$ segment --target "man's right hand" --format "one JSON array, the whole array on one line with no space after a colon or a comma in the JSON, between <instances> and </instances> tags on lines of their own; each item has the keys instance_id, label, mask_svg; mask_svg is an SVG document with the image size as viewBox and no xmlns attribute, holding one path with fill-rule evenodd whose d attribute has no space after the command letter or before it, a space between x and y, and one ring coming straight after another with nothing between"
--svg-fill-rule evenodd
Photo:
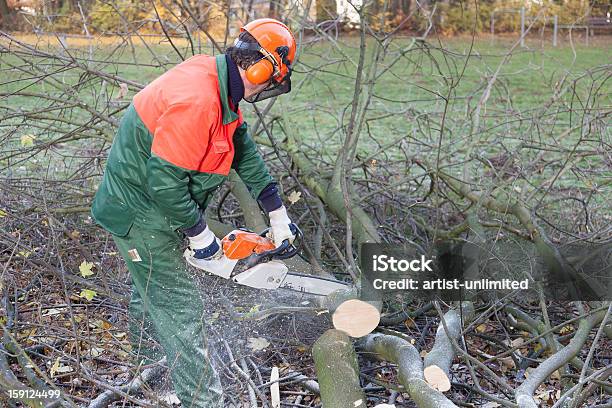
<instances>
[{"instance_id":1,"label":"man's right hand","mask_svg":"<svg viewBox=\"0 0 612 408\"><path fill-rule=\"evenodd\" d=\"M229 279L237 261L228 259L224 254L221 241L206 227L202 232L195 236L189 237L189 246L184 253L184 257L189 264L197 268L214 274L224 278Z\"/></svg>"},{"instance_id":2,"label":"man's right hand","mask_svg":"<svg viewBox=\"0 0 612 408\"><path fill-rule=\"evenodd\" d=\"M203 260L212 260L220 258L223 254L221 242L207 226L200 234L192 237L188 237L189 243L190 254L193 258Z\"/></svg>"}]
</instances>

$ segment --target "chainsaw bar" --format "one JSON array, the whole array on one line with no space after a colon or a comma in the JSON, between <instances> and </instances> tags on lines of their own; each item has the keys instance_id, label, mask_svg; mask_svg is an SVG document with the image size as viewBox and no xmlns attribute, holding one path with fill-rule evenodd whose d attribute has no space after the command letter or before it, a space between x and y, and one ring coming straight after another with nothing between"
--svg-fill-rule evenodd
<instances>
[{"instance_id":1,"label":"chainsaw bar","mask_svg":"<svg viewBox=\"0 0 612 408\"><path fill-rule=\"evenodd\" d=\"M271 261L266 263L260 264L232 276L232 280L239 284L259 289L284 289L296 292L320 296L326 296L339 289L347 289L348 285L342 282L332 279L297 273L289 273L286 265L280 261Z\"/></svg>"},{"instance_id":2,"label":"chainsaw bar","mask_svg":"<svg viewBox=\"0 0 612 408\"><path fill-rule=\"evenodd\" d=\"M312 295L325 296L337 290L345 290L349 288L349 285L343 282L327 278L295 273L287 273L287 274L284 280L281 284L279 288L310 294Z\"/></svg>"}]
</instances>

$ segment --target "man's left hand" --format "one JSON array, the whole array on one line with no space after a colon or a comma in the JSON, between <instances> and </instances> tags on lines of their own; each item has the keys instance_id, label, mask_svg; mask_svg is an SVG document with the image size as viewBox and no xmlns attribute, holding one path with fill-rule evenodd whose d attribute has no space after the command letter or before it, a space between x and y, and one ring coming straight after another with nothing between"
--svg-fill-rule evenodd
<instances>
[{"instance_id":1,"label":"man's left hand","mask_svg":"<svg viewBox=\"0 0 612 408\"><path fill-rule=\"evenodd\" d=\"M270 223L272 236L275 246L278 247L282 244L284 240L289 240L290 245L294 241L295 237L296 226L291 221L284 206L282 206L276 210L269 212Z\"/></svg>"}]
</instances>

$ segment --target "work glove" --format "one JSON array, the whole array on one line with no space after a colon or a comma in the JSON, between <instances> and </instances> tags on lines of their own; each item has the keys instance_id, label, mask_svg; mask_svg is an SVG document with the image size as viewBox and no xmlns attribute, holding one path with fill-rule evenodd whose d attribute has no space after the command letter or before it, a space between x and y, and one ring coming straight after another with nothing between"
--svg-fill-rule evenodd
<instances>
[{"instance_id":1,"label":"work glove","mask_svg":"<svg viewBox=\"0 0 612 408\"><path fill-rule=\"evenodd\" d=\"M272 238L276 247L279 247L283 242L283 241L288 239L290 244L294 241L297 228L291 221L284 206L281 207L273 211L269 212L270 225Z\"/></svg>"},{"instance_id":2,"label":"work glove","mask_svg":"<svg viewBox=\"0 0 612 408\"><path fill-rule=\"evenodd\" d=\"M189 241L189 255L193 258L201 260L215 260L220 258L223 254L222 246L221 242L207 226L202 232L197 235L192 237L188 237Z\"/></svg>"}]
</instances>

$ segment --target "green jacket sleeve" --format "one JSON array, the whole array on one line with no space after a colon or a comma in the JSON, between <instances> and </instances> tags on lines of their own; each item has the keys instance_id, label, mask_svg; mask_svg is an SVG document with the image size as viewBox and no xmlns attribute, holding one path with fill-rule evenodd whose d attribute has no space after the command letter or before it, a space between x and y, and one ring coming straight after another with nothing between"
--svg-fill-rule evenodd
<instances>
[{"instance_id":1,"label":"green jacket sleeve","mask_svg":"<svg viewBox=\"0 0 612 408\"><path fill-rule=\"evenodd\" d=\"M189 190L190 172L172 164L157 156L152 154L147 163L147 171L148 189L149 193L159 209L174 229L186 229L191 227L199 221L200 217L199 207L192 197Z\"/></svg>"},{"instance_id":2,"label":"green jacket sleeve","mask_svg":"<svg viewBox=\"0 0 612 408\"><path fill-rule=\"evenodd\" d=\"M257 146L248 133L248 127L246 122L236 129L233 137L235 150L235 154L232 166L236 171L249 190L253 198L257 199L262 191L266 186L274 181L269 172L261 155L257 149Z\"/></svg>"}]
</instances>

